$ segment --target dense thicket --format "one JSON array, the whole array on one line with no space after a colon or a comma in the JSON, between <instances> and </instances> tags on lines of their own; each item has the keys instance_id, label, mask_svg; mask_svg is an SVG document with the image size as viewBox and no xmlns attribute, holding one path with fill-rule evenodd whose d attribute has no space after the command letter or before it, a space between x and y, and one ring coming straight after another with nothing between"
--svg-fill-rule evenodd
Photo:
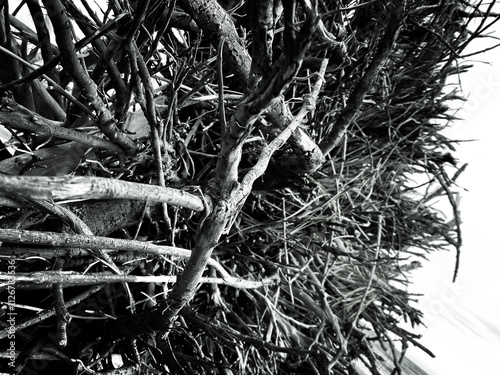
<instances>
[{"instance_id":1,"label":"dense thicket","mask_svg":"<svg viewBox=\"0 0 500 375\"><path fill-rule=\"evenodd\" d=\"M460 222L455 181L464 169L453 156L455 144L440 133L454 117L450 104L462 99L447 83L450 77L468 70L463 48L486 32L497 19L488 4L459 1L313 1L116 0L103 3L25 0L18 3L0 1L0 83L1 99L0 222L2 299L1 344L9 349L4 367L22 373L46 373L63 368L74 373L104 373L259 374L356 374L363 366L375 375L388 357L392 373L403 373L405 348L412 344L433 355L406 326L423 323L416 296L409 294L407 273L418 267L429 252L453 248L457 251L456 276L461 244ZM449 202L450 214L446 217L431 204L439 199Z\"/></svg>"}]
</instances>

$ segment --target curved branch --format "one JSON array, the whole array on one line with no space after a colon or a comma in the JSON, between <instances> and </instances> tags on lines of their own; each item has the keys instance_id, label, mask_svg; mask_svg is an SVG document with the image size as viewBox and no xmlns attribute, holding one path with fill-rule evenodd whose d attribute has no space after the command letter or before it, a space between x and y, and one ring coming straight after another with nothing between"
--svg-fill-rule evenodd
<instances>
[{"instance_id":1,"label":"curved branch","mask_svg":"<svg viewBox=\"0 0 500 375\"><path fill-rule=\"evenodd\" d=\"M135 154L137 148L133 141L122 131L116 126L116 122L112 114L97 92L97 87L79 61L77 56L72 34L70 22L64 7L59 0L42 0L55 29L57 29L56 39L61 52L62 61L63 65L80 89L85 99L89 101L92 109L96 111L99 129L110 139L116 142L129 154Z\"/></svg>"},{"instance_id":2,"label":"curved branch","mask_svg":"<svg viewBox=\"0 0 500 375\"><path fill-rule=\"evenodd\" d=\"M248 194L250 193L251 187L257 178L258 178L264 174L274 152L280 148L302 123L307 114L314 112L318 96L324 81L324 77L328 64L328 59L323 59L320 70L318 73L318 78L313 88L312 92L304 97L302 108L292 122L271 142L265 147L264 147L258 160L254 167L252 167L242 181L242 185L248 189Z\"/></svg>"},{"instance_id":3,"label":"curved branch","mask_svg":"<svg viewBox=\"0 0 500 375\"><path fill-rule=\"evenodd\" d=\"M215 49L219 45L220 39L224 39L223 61L235 75L244 87L248 85L252 60L236 30L235 26L230 17L222 7L214 0L184 0L180 2L182 6L192 17L200 28L208 37ZM316 170L324 161L323 155L320 149L305 131L298 128L289 141L295 153L295 159L301 164L299 168L293 169L299 173L306 173ZM293 121L293 116L283 97L281 96L273 99L265 115L273 124L277 128L283 130Z\"/></svg>"}]
</instances>

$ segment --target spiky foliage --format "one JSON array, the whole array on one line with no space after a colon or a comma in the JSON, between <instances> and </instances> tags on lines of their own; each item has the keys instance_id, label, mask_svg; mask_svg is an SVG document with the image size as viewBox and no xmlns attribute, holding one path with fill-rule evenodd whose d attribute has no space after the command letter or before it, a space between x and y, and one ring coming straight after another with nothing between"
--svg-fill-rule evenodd
<instances>
[{"instance_id":1,"label":"spiky foliage","mask_svg":"<svg viewBox=\"0 0 500 375\"><path fill-rule=\"evenodd\" d=\"M214 1L110 1L105 10L82 1L81 8L68 1L45 0L57 39L48 39L47 21L37 0L28 0L25 5L35 21L36 33L16 18L17 11L4 2L1 28L2 90L2 141L15 156L3 155L0 168L4 174L48 176L72 174L172 187L202 214L194 214L173 198L171 206L127 200L55 204L18 183L19 193L12 189L2 198L1 235L2 275L6 299L12 289L12 264L16 266L15 305L17 371L33 369L44 373L64 365L78 373L112 371L117 358L124 363L122 373L255 374L355 374L357 362L379 375L380 353L385 350L396 373L402 373L402 359L409 343L433 355L401 323L422 324L416 297L407 292L408 275L431 251L457 249L457 272L461 238L455 183L463 169L452 156L454 144L440 133L454 117L449 105L460 97L446 85L450 76L468 70L461 56L465 47L498 20L487 4L456 1L351 2L344 1L286 2L284 15L279 1L220 2L225 11ZM224 160L232 158L230 143L242 153L236 165L240 183L256 163L262 161L270 143L302 109L317 82L324 82L322 91L293 138L272 157L265 173L254 182L252 191L218 229L217 244L195 295L170 290L176 275L188 279L190 249L199 248L204 226L213 225L211 210L234 193L224 175ZM430 204L437 199L449 200L452 216L447 218ZM176 300L180 315L161 322L171 298ZM83 37L73 46L70 27L78 28ZM8 323L3 323L2 338L11 339ZM326 73L320 62L329 58Z\"/></svg>"}]
</instances>

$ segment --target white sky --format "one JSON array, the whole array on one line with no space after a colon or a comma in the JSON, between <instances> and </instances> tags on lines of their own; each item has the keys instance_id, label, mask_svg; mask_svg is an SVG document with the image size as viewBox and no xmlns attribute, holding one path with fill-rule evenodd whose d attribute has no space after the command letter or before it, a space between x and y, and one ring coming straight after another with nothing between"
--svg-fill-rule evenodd
<instances>
[{"instance_id":1,"label":"white sky","mask_svg":"<svg viewBox=\"0 0 500 375\"><path fill-rule=\"evenodd\" d=\"M475 57L478 61L471 70L461 76L462 89L469 99L458 116L465 120L455 123L446 134L453 139L474 139L478 141L459 144L457 155L462 163L468 163L469 167L458 180L459 185L468 190L463 192L460 207L462 213L464 245L462 250L460 270L456 284L451 283L455 259L454 251L431 256L431 262L424 265L423 269L414 272L414 292L421 292L426 295L420 298L419 306L426 314L425 322L428 329L420 331L423 335L421 342L438 356L434 360L418 349L411 347L407 356L431 375L452 374L500 374L500 290L500 248L497 237L500 232L500 205L498 187L500 180L497 175L500 171L498 166L500 146L500 48ZM480 50L480 46L476 42L471 50ZM500 37L499 27L494 34ZM491 64L478 62L488 60ZM490 45L495 41L489 40Z\"/></svg>"}]
</instances>

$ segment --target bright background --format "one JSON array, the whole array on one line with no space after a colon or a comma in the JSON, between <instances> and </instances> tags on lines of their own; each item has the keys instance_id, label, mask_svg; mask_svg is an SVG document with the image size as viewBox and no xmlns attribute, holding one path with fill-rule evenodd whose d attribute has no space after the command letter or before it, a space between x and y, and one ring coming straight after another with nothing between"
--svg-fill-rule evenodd
<instances>
[{"instance_id":1,"label":"bright background","mask_svg":"<svg viewBox=\"0 0 500 375\"><path fill-rule=\"evenodd\" d=\"M458 180L462 198L460 204L462 219L463 245L457 282L452 283L455 255L455 250L431 255L429 263L424 263L424 267L413 272L413 285L411 291L424 294L419 300L418 306L425 314L424 319L427 329L419 330L423 337L420 342L438 356L434 359L410 344L407 356L430 375L455 374L500 374L500 265L500 248L498 236L500 235L499 158L500 146L500 48L472 57L475 66L460 77L463 95L469 99L457 114L463 121L457 121L444 133L451 139L476 140L459 144L455 155L462 164L469 163L468 167ZM473 43L467 52L477 51L500 42L490 39ZM493 36L500 37L500 27L496 26Z\"/></svg>"}]
</instances>

